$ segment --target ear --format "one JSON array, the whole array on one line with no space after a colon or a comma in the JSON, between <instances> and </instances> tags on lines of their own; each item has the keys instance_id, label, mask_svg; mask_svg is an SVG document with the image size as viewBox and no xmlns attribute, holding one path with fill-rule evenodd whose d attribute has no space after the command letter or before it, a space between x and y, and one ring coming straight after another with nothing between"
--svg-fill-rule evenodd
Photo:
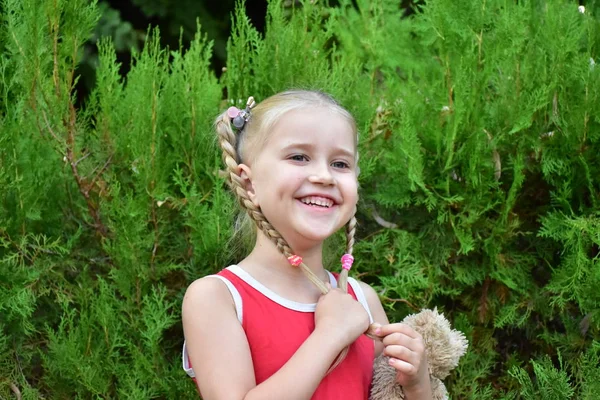
<instances>
[{"instance_id":1,"label":"ear","mask_svg":"<svg viewBox=\"0 0 600 400\"><path fill-rule=\"evenodd\" d=\"M239 175L243 182L243 186L247 193L249 198L255 206L259 206L253 184L252 179L252 170L248 165L244 164L238 164L239 171Z\"/></svg>"}]
</instances>

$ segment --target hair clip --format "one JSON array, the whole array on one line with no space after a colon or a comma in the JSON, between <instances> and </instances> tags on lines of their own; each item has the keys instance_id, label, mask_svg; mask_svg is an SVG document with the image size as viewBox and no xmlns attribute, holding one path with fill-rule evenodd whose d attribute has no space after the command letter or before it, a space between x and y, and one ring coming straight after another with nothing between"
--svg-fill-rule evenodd
<instances>
[{"instance_id":1,"label":"hair clip","mask_svg":"<svg viewBox=\"0 0 600 400\"><path fill-rule=\"evenodd\" d=\"M244 125L249 120L250 116L250 110L255 106L255 102L253 97L249 97L245 109L241 110L234 106L228 108L227 113L228 116L232 121L233 126L239 130L243 129Z\"/></svg>"}]
</instances>

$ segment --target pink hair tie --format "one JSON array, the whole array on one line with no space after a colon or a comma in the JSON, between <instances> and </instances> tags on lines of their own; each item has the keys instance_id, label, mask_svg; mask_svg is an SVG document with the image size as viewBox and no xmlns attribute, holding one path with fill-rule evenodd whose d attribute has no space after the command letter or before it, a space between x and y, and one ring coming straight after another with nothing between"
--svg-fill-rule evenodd
<instances>
[{"instance_id":1,"label":"pink hair tie","mask_svg":"<svg viewBox=\"0 0 600 400\"><path fill-rule=\"evenodd\" d=\"M292 256L287 257L288 261L292 266L297 267L303 262L302 258L300 256L294 255L290 255Z\"/></svg>"},{"instance_id":2,"label":"pink hair tie","mask_svg":"<svg viewBox=\"0 0 600 400\"><path fill-rule=\"evenodd\" d=\"M344 254L341 259L342 267L345 270L349 271L351 268L354 261L354 257L350 254Z\"/></svg>"}]
</instances>

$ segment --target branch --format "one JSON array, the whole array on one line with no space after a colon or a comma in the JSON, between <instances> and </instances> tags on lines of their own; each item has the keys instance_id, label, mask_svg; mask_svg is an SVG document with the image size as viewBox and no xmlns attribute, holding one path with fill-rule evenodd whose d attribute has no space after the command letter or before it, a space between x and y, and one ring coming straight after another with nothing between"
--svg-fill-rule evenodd
<instances>
[{"instance_id":1,"label":"branch","mask_svg":"<svg viewBox=\"0 0 600 400\"><path fill-rule=\"evenodd\" d=\"M106 237L108 234L108 230L102 221L99 214L98 207L94 204L89 195L89 191L91 187L108 166L112 156L107 161L104 166L94 179L90 185L85 185L84 179L80 175L78 169L73 148L75 144L76 118L76 114L75 109L72 103L69 103L69 120L64 122L68 130L66 153L66 157L71 169L74 178L77 184L79 191L85 199L88 210L94 222L94 227L97 233L102 237Z\"/></svg>"},{"instance_id":2,"label":"branch","mask_svg":"<svg viewBox=\"0 0 600 400\"><path fill-rule=\"evenodd\" d=\"M377 223L381 226L385 228L392 229L394 229L398 227L398 225L392 222L390 222L384 219L379 215L375 209L376 208L372 208L372 216Z\"/></svg>"},{"instance_id":3,"label":"branch","mask_svg":"<svg viewBox=\"0 0 600 400\"><path fill-rule=\"evenodd\" d=\"M75 162L76 167L81 161L82 161L88 157L89 157L91 153L87 152L89 153L87 153Z\"/></svg>"},{"instance_id":4,"label":"branch","mask_svg":"<svg viewBox=\"0 0 600 400\"><path fill-rule=\"evenodd\" d=\"M61 96L60 90L59 77L58 47L59 25L58 21L50 21L51 26L50 28L53 35L53 78L55 89L56 96L59 101ZM57 1L55 0L54 1L55 15L57 15L58 7Z\"/></svg>"},{"instance_id":5,"label":"branch","mask_svg":"<svg viewBox=\"0 0 600 400\"><path fill-rule=\"evenodd\" d=\"M156 142L157 120L157 94L155 84L153 80L152 114L151 118L152 128L151 153L151 161L152 179L150 183L152 196L154 196L156 163ZM159 231L156 210L156 204L151 198L151 215L154 232L154 240L150 263L152 274L155 270L155 265L156 253L159 246L160 233Z\"/></svg>"},{"instance_id":6,"label":"branch","mask_svg":"<svg viewBox=\"0 0 600 400\"><path fill-rule=\"evenodd\" d=\"M60 138L59 138L53 130L49 121L47 115L43 109L42 111L42 115L46 124L46 126L48 130L54 139L60 144L61 142Z\"/></svg>"},{"instance_id":7,"label":"branch","mask_svg":"<svg viewBox=\"0 0 600 400\"><path fill-rule=\"evenodd\" d=\"M114 154L111 154L103 166L97 174L93 177L91 182L89 184L86 189L86 193L89 194L89 192L100 177L106 170L108 167L112 159L113 155ZM79 159L75 164L75 166L76 166L78 162L85 158L90 154L88 153L89 154ZM92 173L94 173L97 169L97 167L96 167Z\"/></svg>"},{"instance_id":8,"label":"branch","mask_svg":"<svg viewBox=\"0 0 600 400\"><path fill-rule=\"evenodd\" d=\"M480 299L480 304L478 308L480 322L484 322L487 315L488 309L488 292L491 284L491 280L488 276L485 281L482 289L482 293Z\"/></svg>"},{"instance_id":9,"label":"branch","mask_svg":"<svg viewBox=\"0 0 600 400\"><path fill-rule=\"evenodd\" d=\"M407 305L412 309L416 311L420 311L421 309L413 304L407 300L406 299L390 298L386 296L382 295L380 295L381 298L386 301L391 302L399 302L403 303Z\"/></svg>"},{"instance_id":10,"label":"branch","mask_svg":"<svg viewBox=\"0 0 600 400\"><path fill-rule=\"evenodd\" d=\"M501 163L501 159L499 153L494 147L492 151L492 156L495 168L494 169L494 177L496 181L499 181L501 174L502 167ZM491 146L493 138L491 134L485 129L484 130L488 138L488 142Z\"/></svg>"},{"instance_id":11,"label":"branch","mask_svg":"<svg viewBox=\"0 0 600 400\"><path fill-rule=\"evenodd\" d=\"M12 32L12 35L15 42L19 50L19 51L23 57L27 57L25 55L25 53L18 40L14 32Z\"/></svg>"},{"instance_id":12,"label":"branch","mask_svg":"<svg viewBox=\"0 0 600 400\"><path fill-rule=\"evenodd\" d=\"M16 396L18 400L21 400L22 396L20 391L18 387L12 382L9 385L11 389Z\"/></svg>"}]
</instances>

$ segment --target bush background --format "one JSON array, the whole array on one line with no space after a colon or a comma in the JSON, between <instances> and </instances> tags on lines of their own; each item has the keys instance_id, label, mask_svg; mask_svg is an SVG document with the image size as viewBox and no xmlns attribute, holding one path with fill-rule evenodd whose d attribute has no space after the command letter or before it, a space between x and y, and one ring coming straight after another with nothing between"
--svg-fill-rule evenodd
<instances>
[{"instance_id":1,"label":"bush background","mask_svg":"<svg viewBox=\"0 0 600 400\"><path fill-rule=\"evenodd\" d=\"M316 88L332 93L356 116L360 130L361 174L360 232L355 275L376 287L393 321L419 308L438 306L467 336L472 346L447 383L453 399L594 399L600 391L600 224L599 203L600 102L599 59L600 29L597 3L586 2L583 14L574 1L426 1L407 11L396 0L270 3L260 32L251 21L243 4L236 6L229 34L219 37L209 21L195 26L174 17L158 31L128 25L109 5L81 0L5 0L1 3L0 52L0 398L195 398L195 389L180 367L182 336L179 307L185 288L193 279L217 271L241 256L230 244L234 205L219 176L220 162L211 127L214 116L230 104L242 104L250 94L259 100L288 87ZM190 19L193 11L166 2L132 1L153 19L165 14ZM181 24L187 28L175 45L170 40ZM335 240L326 257L339 258ZM226 51L214 50L227 39Z\"/></svg>"}]
</instances>

